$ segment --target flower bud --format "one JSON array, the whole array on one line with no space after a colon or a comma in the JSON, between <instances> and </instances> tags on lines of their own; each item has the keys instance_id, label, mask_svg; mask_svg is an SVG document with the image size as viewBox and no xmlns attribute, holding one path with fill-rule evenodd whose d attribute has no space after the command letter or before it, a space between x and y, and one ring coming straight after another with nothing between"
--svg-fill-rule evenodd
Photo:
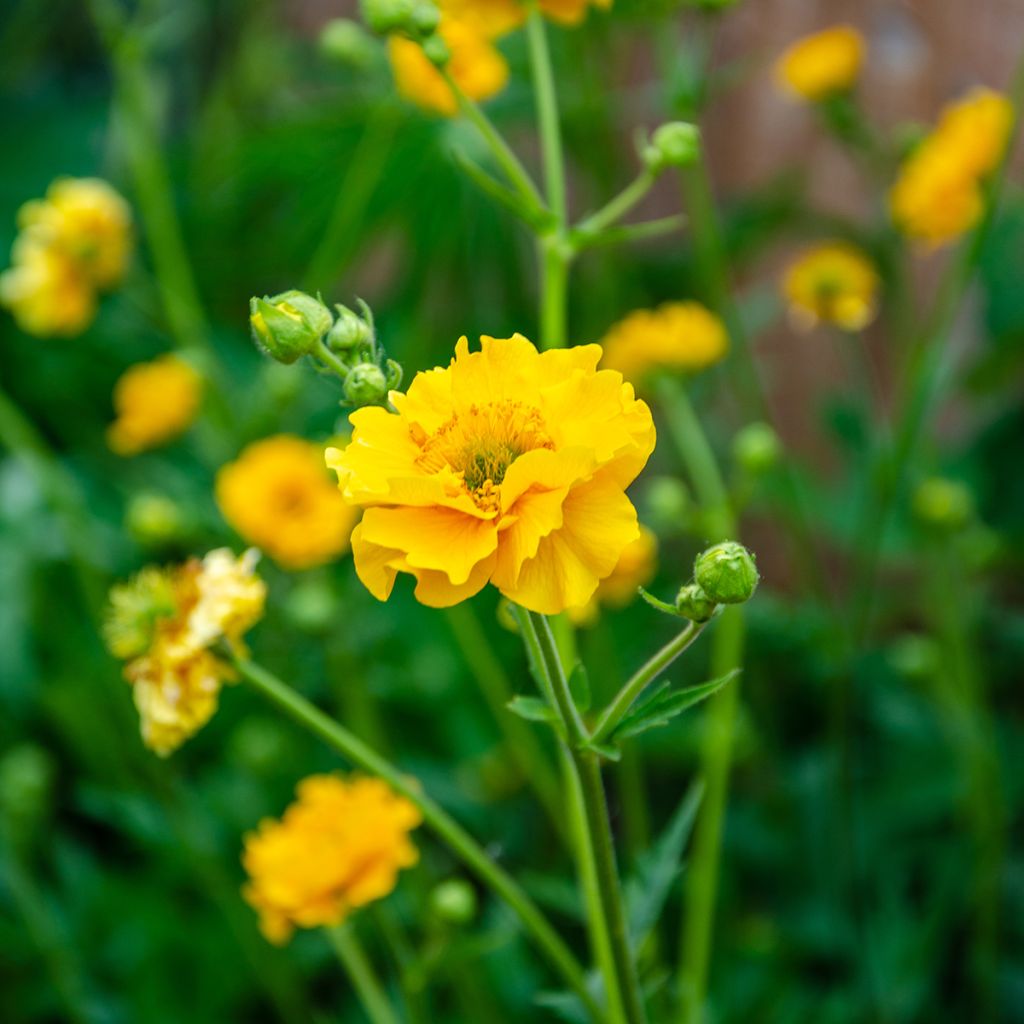
<instances>
[{"instance_id":1,"label":"flower bud","mask_svg":"<svg viewBox=\"0 0 1024 1024\"><path fill-rule=\"evenodd\" d=\"M924 481L917 488L913 497L913 511L921 525L936 532L951 533L958 532L967 526L974 516L974 502L970 491L960 482L948 479L935 477Z\"/></svg>"},{"instance_id":2,"label":"flower bud","mask_svg":"<svg viewBox=\"0 0 1024 1024\"><path fill-rule=\"evenodd\" d=\"M381 35L386 35L396 32L408 32L411 26L414 11L418 5L418 0L361 0L361 9L364 20L373 31Z\"/></svg>"},{"instance_id":3,"label":"flower bud","mask_svg":"<svg viewBox=\"0 0 1024 1024\"><path fill-rule=\"evenodd\" d=\"M184 523L181 507L170 498L165 495L154 492L143 492L134 496L130 501L126 510L125 523L129 533L142 545L151 546L165 545L180 537L183 531Z\"/></svg>"},{"instance_id":4,"label":"flower bud","mask_svg":"<svg viewBox=\"0 0 1024 1024\"><path fill-rule=\"evenodd\" d=\"M331 60L359 71L364 71L372 67L380 54L379 44L354 20L343 18L337 18L329 21L322 29L318 41L321 52Z\"/></svg>"},{"instance_id":5,"label":"flower bud","mask_svg":"<svg viewBox=\"0 0 1024 1024\"><path fill-rule=\"evenodd\" d=\"M16 836L30 833L34 825L47 815L52 802L55 768L52 758L45 749L31 743L23 743L9 750L0 761L0 815Z\"/></svg>"},{"instance_id":6,"label":"flower bud","mask_svg":"<svg viewBox=\"0 0 1024 1024\"><path fill-rule=\"evenodd\" d=\"M422 44L423 53L431 63L440 68L447 64L450 58L450 51L447 43L440 34L435 33L426 38Z\"/></svg>"},{"instance_id":7,"label":"flower bud","mask_svg":"<svg viewBox=\"0 0 1024 1024\"><path fill-rule=\"evenodd\" d=\"M388 395L387 379L383 370L376 363L360 363L351 369L344 380L344 390L346 402L356 407L382 404Z\"/></svg>"},{"instance_id":8,"label":"flower bud","mask_svg":"<svg viewBox=\"0 0 1024 1024\"><path fill-rule=\"evenodd\" d=\"M674 477L660 476L654 478L649 485L646 494L647 520L661 532L678 532L687 526L692 508L690 494L684 482Z\"/></svg>"},{"instance_id":9,"label":"flower bud","mask_svg":"<svg viewBox=\"0 0 1024 1024\"><path fill-rule=\"evenodd\" d=\"M651 171L660 171L668 167L684 167L693 165L699 156L701 144L700 130L696 125L686 122L669 122L656 129L642 155L645 163Z\"/></svg>"},{"instance_id":10,"label":"flower bud","mask_svg":"<svg viewBox=\"0 0 1024 1024\"><path fill-rule=\"evenodd\" d=\"M441 18L440 11L437 5L429 0L420 0L413 9L410 21L411 32L416 38L425 39L434 35L438 28Z\"/></svg>"},{"instance_id":11,"label":"flower bud","mask_svg":"<svg viewBox=\"0 0 1024 1024\"><path fill-rule=\"evenodd\" d=\"M676 597L675 606L677 613L682 617L696 623L701 623L709 621L715 613L716 603L710 599L698 583L690 583L683 586Z\"/></svg>"},{"instance_id":12,"label":"flower bud","mask_svg":"<svg viewBox=\"0 0 1024 1024\"><path fill-rule=\"evenodd\" d=\"M723 604L736 604L745 602L752 596L759 582L759 576L753 557L747 549L736 542L726 541L712 546L697 557L694 564L694 577L711 601Z\"/></svg>"},{"instance_id":13,"label":"flower bud","mask_svg":"<svg viewBox=\"0 0 1024 1024\"><path fill-rule=\"evenodd\" d=\"M736 435L733 442L733 456L737 464L747 473L752 476L762 475L776 466L781 454L781 447L778 436L768 424L761 422L755 422L744 427Z\"/></svg>"},{"instance_id":14,"label":"flower bud","mask_svg":"<svg viewBox=\"0 0 1024 1024\"><path fill-rule=\"evenodd\" d=\"M477 911L477 898L475 890L469 883L461 879L450 879L436 885L430 895L430 908L437 917L446 923L463 926L473 920Z\"/></svg>"},{"instance_id":15,"label":"flower bud","mask_svg":"<svg viewBox=\"0 0 1024 1024\"><path fill-rule=\"evenodd\" d=\"M333 351L341 353L371 346L374 336L372 327L364 318L341 304L336 304L338 317L326 336L326 344Z\"/></svg>"},{"instance_id":16,"label":"flower bud","mask_svg":"<svg viewBox=\"0 0 1024 1024\"><path fill-rule=\"evenodd\" d=\"M330 311L318 300L300 291L290 290L273 297L251 298L250 303L250 323L255 343L273 358L282 363L289 364L312 351L334 322Z\"/></svg>"}]
</instances>

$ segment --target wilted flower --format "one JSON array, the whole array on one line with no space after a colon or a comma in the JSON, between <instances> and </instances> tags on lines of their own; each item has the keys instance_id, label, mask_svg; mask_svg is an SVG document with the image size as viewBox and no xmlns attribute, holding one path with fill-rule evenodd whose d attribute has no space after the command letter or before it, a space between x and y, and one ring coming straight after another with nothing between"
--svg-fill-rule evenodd
<instances>
[{"instance_id":1,"label":"wilted flower","mask_svg":"<svg viewBox=\"0 0 1024 1024\"><path fill-rule=\"evenodd\" d=\"M865 48L863 36L854 28L848 25L837 25L800 39L786 50L775 64L775 76L781 87L790 94L809 101L819 101L850 89L856 82L863 62Z\"/></svg>"},{"instance_id":2,"label":"wilted flower","mask_svg":"<svg viewBox=\"0 0 1024 1024\"><path fill-rule=\"evenodd\" d=\"M354 910L392 893L400 870L416 863L419 855L408 834L422 821L419 810L380 779L318 775L306 778L297 787L297 800L288 807L280 820L264 819L256 832L246 834L243 864L249 880L243 890L244 899L259 913L260 928L269 941L280 944L288 941L296 927L308 928L338 925Z\"/></svg>"},{"instance_id":3,"label":"wilted flower","mask_svg":"<svg viewBox=\"0 0 1024 1024\"><path fill-rule=\"evenodd\" d=\"M650 411L617 372L595 369L602 351L595 345L540 353L520 334L508 339L482 338L482 351L471 353L466 338L459 340L451 366L417 374L406 394L391 393L396 413L374 406L352 413L353 441L343 450L326 450L347 501L367 509L352 538L356 570L364 584L378 599L388 599L398 571L415 576L417 599L431 606L448 606L470 597L491 581L509 599L538 612L553 613L588 602L601 580L612 572L624 548L638 536L636 513L625 492L653 451L655 436Z\"/></svg>"},{"instance_id":4,"label":"wilted flower","mask_svg":"<svg viewBox=\"0 0 1024 1024\"><path fill-rule=\"evenodd\" d=\"M164 355L150 362L131 366L117 381L112 395L116 418L106 433L110 449L121 455L132 455L160 445L179 435L191 425L198 411L202 389L202 379L198 372L184 360L172 355Z\"/></svg>"},{"instance_id":5,"label":"wilted flower","mask_svg":"<svg viewBox=\"0 0 1024 1024\"><path fill-rule=\"evenodd\" d=\"M834 324L848 331L857 331L868 325L876 315L879 278L871 262L854 246L841 242L833 242L815 246L804 251L788 267L783 278L783 290L795 320L802 326L809 328L821 322Z\"/></svg>"},{"instance_id":6,"label":"wilted flower","mask_svg":"<svg viewBox=\"0 0 1024 1024\"><path fill-rule=\"evenodd\" d=\"M128 660L124 675L131 684L145 744L164 757L197 731L215 712L221 684L234 678L233 668L211 648L221 640L243 653L242 635L262 616L266 587L253 571L258 554L254 549L237 558L227 549L218 549L199 559L166 569L148 567L127 583L112 588L104 636L113 655Z\"/></svg>"},{"instance_id":7,"label":"wilted flower","mask_svg":"<svg viewBox=\"0 0 1024 1024\"><path fill-rule=\"evenodd\" d=\"M322 446L295 436L277 435L254 443L245 448L236 460L223 466L218 472L215 487L216 500L225 519L246 540L256 545L286 569L303 569L325 563L346 551L357 514L341 496L324 467Z\"/></svg>"},{"instance_id":8,"label":"wilted flower","mask_svg":"<svg viewBox=\"0 0 1024 1024\"><path fill-rule=\"evenodd\" d=\"M611 327L602 340L604 366L618 371L631 381L638 382L648 373L660 369L693 372L705 369L722 359L728 350L728 336L722 320L697 302L671 302L652 310L636 310Z\"/></svg>"}]
</instances>

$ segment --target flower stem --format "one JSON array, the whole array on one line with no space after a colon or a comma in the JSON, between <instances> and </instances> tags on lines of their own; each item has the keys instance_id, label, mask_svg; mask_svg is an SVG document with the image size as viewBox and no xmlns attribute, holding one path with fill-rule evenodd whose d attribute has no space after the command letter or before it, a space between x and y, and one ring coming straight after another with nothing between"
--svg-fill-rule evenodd
<instances>
[{"instance_id":1,"label":"flower stem","mask_svg":"<svg viewBox=\"0 0 1024 1024\"><path fill-rule=\"evenodd\" d=\"M555 697L556 707L566 733L569 761L574 777L570 785L578 786L583 815L582 841L586 843L585 858L591 858L601 920L595 924L607 935L610 957L605 981L612 1018L631 1024L643 1024L646 1020L636 967L636 958L630 946L622 891L616 864L614 845L598 755L584 746L588 740L587 732L573 700L548 620L538 613L527 611L518 617L528 645L534 651L538 666ZM621 1006L615 1006L615 995L621 998Z\"/></svg>"},{"instance_id":2,"label":"flower stem","mask_svg":"<svg viewBox=\"0 0 1024 1024\"><path fill-rule=\"evenodd\" d=\"M626 214L649 192L657 177L657 173L646 166L638 176L617 195L599 210L585 218L576 225L573 232L585 236L596 234L620 220Z\"/></svg>"},{"instance_id":3,"label":"flower stem","mask_svg":"<svg viewBox=\"0 0 1024 1024\"><path fill-rule=\"evenodd\" d=\"M349 977L371 1024L399 1024L399 1019L379 980L371 962L367 956L350 923L344 923L338 926L325 928L324 931Z\"/></svg>"},{"instance_id":4,"label":"flower stem","mask_svg":"<svg viewBox=\"0 0 1024 1024\"><path fill-rule=\"evenodd\" d=\"M318 736L343 757L356 766L381 778L418 807L426 823L476 875L510 906L553 967L580 998L595 1021L602 1020L601 1011L587 989L583 970L569 948L554 930L546 918L510 875L492 861L482 847L446 812L420 789L417 783L271 673L249 660L231 656L232 662L242 678L292 718Z\"/></svg>"}]
</instances>

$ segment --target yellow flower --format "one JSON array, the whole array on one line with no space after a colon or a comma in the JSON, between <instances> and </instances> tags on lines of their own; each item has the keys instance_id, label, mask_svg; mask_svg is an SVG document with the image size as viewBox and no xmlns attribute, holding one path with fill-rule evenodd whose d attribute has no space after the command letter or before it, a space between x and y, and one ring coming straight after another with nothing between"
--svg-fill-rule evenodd
<instances>
[{"instance_id":1,"label":"yellow flower","mask_svg":"<svg viewBox=\"0 0 1024 1024\"><path fill-rule=\"evenodd\" d=\"M775 63L775 77L780 86L792 95L810 101L819 101L851 88L856 82L863 62L865 47L863 36L850 25L837 25L801 39L788 48Z\"/></svg>"},{"instance_id":2,"label":"yellow flower","mask_svg":"<svg viewBox=\"0 0 1024 1024\"><path fill-rule=\"evenodd\" d=\"M51 184L44 199L25 203L19 214L19 224L26 234L59 251L76 264L91 283L98 289L106 289L117 283L125 272L132 245L131 212L127 202L107 183L98 179L61 178Z\"/></svg>"},{"instance_id":3,"label":"yellow flower","mask_svg":"<svg viewBox=\"0 0 1024 1024\"><path fill-rule=\"evenodd\" d=\"M419 810L380 779L318 775L306 778L297 787L297 800L288 807L280 820L266 819L244 838L243 864L249 879L242 896L258 912L260 927L267 940L281 945L289 940L296 927L309 928L339 924L355 909L391 894L396 885L399 871L416 863L419 855L408 833L422 822Z\"/></svg>"},{"instance_id":4,"label":"yellow flower","mask_svg":"<svg viewBox=\"0 0 1024 1024\"><path fill-rule=\"evenodd\" d=\"M788 266L783 279L783 291L795 318L800 325L810 328L821 322L834 324L848 331L857 331L868 325L876 314L879 279L874 267L858 249L841 241L816 246L806 250Z\"/></svg>"},{"instance_id":5,"label":"yellow flower","mask_svg":"<svg viewBox=\"0 0 1024 1024\"><path fill-rule=\"evenodd\" d=\"M446 70L465 95L476 102L489 99L503 89L508 79L508 67L504 58L484 32L470 23L451 18L443 18L439 30L451 54ZM403 37L393 35L388 39L389 55L397 88L405 98L426 110L447 116L453 116L459 111L455 96L439 71L425 55L419 44Z\"/></svg>"},{"instance_id":6,"label":"yellow flower","mask_svg":"<svg viewBox=\"0 0 1024 1024\"><path fill-rule=\"evenodd\" d=\"M416 598L429 606L449 606L470 597L490 582L511 600L537 612L552 613L588 602L601 580L612 572L622 551L638 534L636 513L625 492L654 449L655 433L650 411L617 372L595 369L602 353L596 344L540 353L520 334L508 339L482 338L482 351L471 353L466 338L459 339L451 366L417 374L406 394L391 393L395 414L377 406L352 413L353 440L343 451L327 449L327 464L336 470L346 500L367 509L352 538L356 570L365 586L380 600L387 600L399 571L416 577Z\"/></svg>"},{"instance_id":7,"label":"yellow flower","mask_svg":"<svg viewBox=\"0 0 1024 1024\"><path fill-rule=\"evenodd\" d=\"M976 89L944 110L936 127L907 158L890 192L890 206L896 223L905 234L934 246L954 240L976 224L984 208L982 180L999 163L1006 149L1013 123L1013 108L1004 96L987 89Z\"/></svg>"},{"instance_id":8,"label":"yellow flower","mask_svg":"<svg viewBox=\"0 0 1024 1024\"><path fill-rule=\"evenodd\" d=\"M198 411L203 381L198 372L187 363L173 355L164 355L150 362L131 366L117 381L112 395L116 418L107 431L108 444L115 453L127 456L158 446L181 434L191 425Z\"/></svg>"},{"instance_id":9,"label":"yellow flower","mask_svg":"<svg viewBox=\"0 0 1024 1024\"><path fill-rule=\"evenodd\" d=\"M582 22L590 6L605 10L611 9L612 0L540 0L540 7L543 13L556 22L569 26L575 26Z\"/></svg>"},{"instance_id":10,"label":"yellow flower","mask_svg":"<svg viewBox=\"0 0 1024 1024\"><path fill-rule=\"evenodd\" d=\"M129 660L123 673L133 688L133 697L139 713L143 742L164 757L197 731L215 712L221 684L234 678L233 668L210 649L221 639L240 652L245 652L241 637L262 615L267 590L253 570L259 553L252 550L237 558L227 549L218 549L199 559L169 569L146 568L128 583L113 587L105 632L109 648L116 656Z\"/></svg>"},{"instance_id":11,"label":"yellow flower","mask_svg":"<svg viewBox=\"0 0 1024 1024\"><path fill-rule=\"evenodd\" d=\"M442 0L440 6L443 16L452 20L469 26L489 39L497 39L519 27L525 20L525 6L517 0Z\"/></svg>"},{"instance_id":12,"label":"yellow flower","mask_svg":"<svg viewBox=\"0 0 1024 1024\"><path fill-rule=\"evenodd\" d=\"M217 475L215 489L216 500L226 520L243 538L259 547L286 569L301 569L323 564L346 551L357 515L337 491L324 467L322 446L294 436L278 435L249 445L235 461L222 467Z\"/></svg>"},{"instance_id":13,"label":"yellow flower","mask_svg":"<svg viewBox=\"0 0 1024 1024\"><path fill-rule=\"evenodd\" d=\"M23 331L40 337L77 335L87 328L95 316L96 301L93 289L74 264L59 250L49 247L26 235L20 235L12 250L12 267L0 274L0 303L11 311Z\"/></svg>"},{"instance_id":14,"label":"yellow flower","mask_svg":"<svg viewBox=\"0 0 1024 1024\"><path fill-rule=\"evenodd\" d=\"M694 372L707 368L722 359L728 350L728 336L721 319L697 302L671 302L652 310L636 310L611 327L601 342L604 351L603 365L620 372L628 379L638 383L648 372L660 369Z\"/></svg>"},{"instance_id":15,"label":"yellow flower","mask_svg":"<svg viewBox=\"0 0 1024 1024\"><path fill-rule=\"evenodd\" d=\"M624 548L612 573L601 581L591 601L586 605L568 610L570 618L579 625L588 624L597 618L599 605L623 607L631 602L637 595L638 588L649 583L656 571L658 544L656 534L641 523L638 537Z\"/></svg>"}]
</instances>

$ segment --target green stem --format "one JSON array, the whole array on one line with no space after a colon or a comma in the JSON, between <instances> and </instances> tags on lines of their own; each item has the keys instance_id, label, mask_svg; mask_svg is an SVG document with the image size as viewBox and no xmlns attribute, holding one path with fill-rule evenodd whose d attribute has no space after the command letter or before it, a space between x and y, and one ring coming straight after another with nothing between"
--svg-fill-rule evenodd
<instances>
[{"instance_id":1,"label":"green stem","mask_svg":"<svg viewBox=\"0 0 1024 1024\"><path fill-rule=\"evenodd\" d=\"M372 965L349 922L333 927L327 927L324 931L349 977L371 1024L399 1024L399 1019L378 978Z\"/></svg>"},{"instance_id":2,"label":"green stem","mask_svg":"<svg viewBox=\"0 0 1024 1024\"><path fill-rule=\"evenodd\" d=\"M592 859L601 919L599 926L606 932L610 950L612 974L605 979L613 1020L620 1019L628 1024L644 1024L646 1019L636 967L636 958L630 946L622 891L618 873L610 821L598 755L585 747L588 736L572 697L564 670L548 620L538 613L528 611L518 619L524 627L528 643L539 655L538 665L555 697L556 707L566 733L569 758L579 790L585 828L582 837L587 843L586 856ZM621 995L621 1009L612 1002L615 994Z\"/></svg>"},{"instance_id":3,"label":"green stem","mask_svg":"<svg viewBox=\"0 0 1024 1024\"><path fill-rule=\"evenodd\" d=\"M575 226L574 231L582 236L597 234L616 223L647 195L658 176L657 172L649 168L645 167L637 177L603 207L583 220Z\"/></svg>"},{"instance_id":4,"label":"green stem","mask_svg":"<svg viewBox=\"0 0 1024 1024\"><path fill-rule=\"evenodd\" d=\"M477 876L510 906L553 967L580 998L595 1021L601 1020L601 1011L588 991L582 969L569 949L541 912L511 877L495 864L475 840L436 803L422 792L418 784L268 671L249 660L231 657L241 677L293 719L319 737L344 758L363 770L380 777L419 808L425 822Z\"/></svg>"},{"instance_id":5,"label":"green stem","mask_svg":"<svg viewBox=\"0 0 1024 1024\"><path fill-rule=\"evenodd\" d=\"M601 743L607 740L645 688L691 645L706 625L690 622L680 633L650 658L623 686L601 716L592 734L592 742Z\"/></svg>"}]
</instances>

